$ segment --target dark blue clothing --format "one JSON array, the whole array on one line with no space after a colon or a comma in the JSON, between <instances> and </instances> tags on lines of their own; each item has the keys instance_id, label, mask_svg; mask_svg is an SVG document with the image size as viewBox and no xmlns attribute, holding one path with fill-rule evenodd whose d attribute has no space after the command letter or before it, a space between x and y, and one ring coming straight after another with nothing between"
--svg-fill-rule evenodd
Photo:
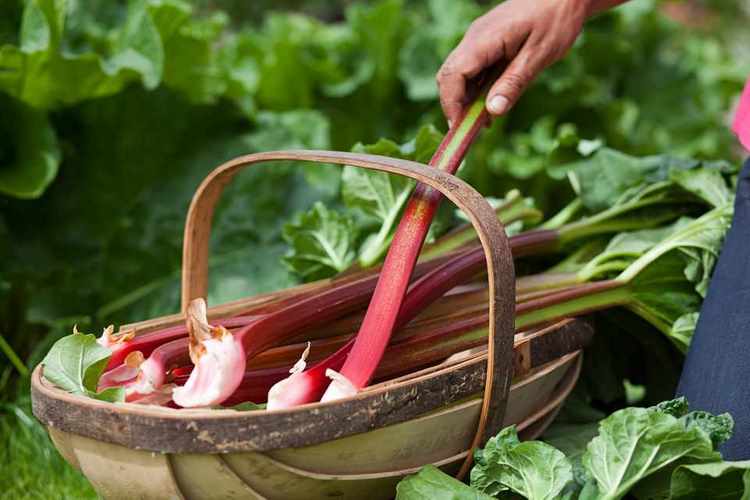
<instances>
[{"instance_id":1,"label":"dark blue clothing","mask_svg":"<svg viewBox=\"0 0 750 500\"><path fill-rule=\"evenodd\" d=\"M709 411L713 413L729 412L735 418L735 431L733 436L721 449L725 459L734 460L750 459L750 160L748 160L739 176L733 223L728 233L711 281L685 363L677 393L686 396L692 409Z\"/></svg>"}]
</instances>

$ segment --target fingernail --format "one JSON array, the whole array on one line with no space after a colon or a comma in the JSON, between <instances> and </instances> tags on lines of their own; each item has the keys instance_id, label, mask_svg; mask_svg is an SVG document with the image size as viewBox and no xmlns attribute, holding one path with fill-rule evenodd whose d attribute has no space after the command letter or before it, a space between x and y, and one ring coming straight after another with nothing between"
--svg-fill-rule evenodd
<instances>
[{"instance_id":1,"label":"fingernail","mask_svg":"<svg viewBox=\"0 0 750 500\"><path fill-rule=\"evenodd\" d=\"M501 95L494 95L489 101L487 106L490 112L497 115L504 113L507 109L509 105L509 100L505 97Z\"/></svg>"}]
</instances>

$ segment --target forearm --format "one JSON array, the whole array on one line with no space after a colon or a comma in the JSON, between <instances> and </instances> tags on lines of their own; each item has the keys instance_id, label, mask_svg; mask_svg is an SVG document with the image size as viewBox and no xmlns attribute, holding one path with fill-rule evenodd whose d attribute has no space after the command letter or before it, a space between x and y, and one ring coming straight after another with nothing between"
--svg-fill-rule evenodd
<instances>
[{"instance_id":1,"label":"forearm","mask_svg":"<svg viewBox=\"0 0 750 500\"><path fill-rule=\"evenodd\" d=\"M514 0L505 0L473 22L463 39L447 58L437 75L442 107L449 122L458 120L467 101L467 83L479 75L490 66L505 66L504 71L488 92L487 109L492 115L499 116L508 111L539 72L565 55L578 37L587 18L622 3L627 0Z\"/></svg>"},{"instance_id":2,"label":"forearm","mask_svg":"<svg viewBox=\"0 0 750 500\"><path fill-rule=\"evenodd\" d=\"M587 17L590 17L608 9L609 9L626 2L628 0L588 0L589 4L587 8Z\"/></svg>"}]
</instances>

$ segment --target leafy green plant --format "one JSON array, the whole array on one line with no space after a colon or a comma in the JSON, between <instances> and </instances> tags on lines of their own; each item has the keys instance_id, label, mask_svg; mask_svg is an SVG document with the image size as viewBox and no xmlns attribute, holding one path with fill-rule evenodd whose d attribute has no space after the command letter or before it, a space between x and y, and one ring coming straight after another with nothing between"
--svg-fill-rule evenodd
<instances>
[{"instance_id":1,"label":"leafy green plant","mask_svg":"<svg viewBox=\"0 0 750 500\"><path fill-rule=\"evenodd\" d=\"M539 441L519 442L514 426L506 428L488 442L485 448L476 452L476 461L470 475L470 487L431 467L405 479L398 486L397 499L422 499L424 491L435 498L470 498L470 494L502 498L503 492L510 491L530 500L559 498L589 500L620 499L630 492L638 498L698 498L704 486L696 478L702 475L711 477L717 489L741 495L750 494L742 478L748 471L747 462L723 462L715 448L731 436L733 421L731 416L689 412L685 399L677 399L649 408L626 408L615 412L598 423L598 434L586 443L582 440L572 447L568 446L565 453L546 443ZM708 428L720 433L720 439L712 440L712 432ZM584 451L575 451L583 446Z\"/></svg>"},{"instance_id":2,"label":"leafy green plant","mask_svg":"<svg viewBox=\"0 0 750 500\"><path fill-rule=\"evenodd\" d=\"M393 137L398 145L428 123L443 127L432 76L445 55L483 5L470 0L420 2L383 1L341 7L342 3L304 3L298 11L323 13L326 22L306 14L282 12L292 4L275 2L273 14L232 1L186 3L178 0L117 2L31 0L3 2L0 8L0 114L13 118L0 124L0 257L0 327L12 350L33 367L53 341L72 326L129 322L178 311L181 226L191 194L210 168L236 155L282 148L349 149L358 141L371 145L381 137ZM493 123L470 153L460 174L485 194L499 197L517 187L550 214L576 195L560 181L558 165L590 158L593 150L605 146L632 155L667 154L736 160L723 120L749 71L729 49L726 20L744 27L736 2L709 2L722 14L709 31L684 27L664 16L658 3L643 0L594 19L566 59L545 71L507 118ZM280 164L236 177L217 210L210 263L210 303L217 303L298 283L301 275L280 263L286 250L281 225L319 200L346 214L349 208L337 202L339 171L305 170L304 174ZM20 492L49 486L53 496L65 490L61 477L69 478L58 456L54 466L33 466L31 456L54 456L50 448L27 448L35 453L16 453ZM686 342L696 315L692 313L676 321L672 335ZM15 398L14 376L7 368L0 375L1 398ZM629 332L652 346L656 337L643 322ZM351 251L356 252L378 222L363 225ZM43 480L33 474L36 469L56 472ZM605 342L598 357L614 349ZM658 390L648 384L647 398Z\"/></svg>"}]
</instances>

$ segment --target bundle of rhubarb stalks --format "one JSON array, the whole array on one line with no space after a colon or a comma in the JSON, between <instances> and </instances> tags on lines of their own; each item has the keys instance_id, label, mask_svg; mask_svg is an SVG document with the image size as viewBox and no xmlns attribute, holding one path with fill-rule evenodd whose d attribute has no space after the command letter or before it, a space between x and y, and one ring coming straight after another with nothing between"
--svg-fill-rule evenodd
<instances>
[{"instance_id":1,"label":"bundle of rhubarb stalks","mask_svg":"<svg viewBox=\"0 0 750 500\"><path fill-rule=\"evenodd\" d=\"M116 332L110 326L99 339L78 333L60 340L45 359L44 377L64 389L103 400L163 405L176 408L229 407L252 402L251 408L277 409L352 396L372 384L440 363L454 354L487 344L488 308L484 253L470 225L458 227L428 245L423 245L441 197L437 191L419 183L412 192L382 265L347 269L338 276L247 300L240 313L209 318L204 299L193 300L187 309L184 323L145 333L125 327ZM508 238L517 269L530 270L516 274L516 332L556 320L613 308L625 308L647 320L683 351L687 348L699 307L732 213L734 171L730 165L660 156L633 158L602 147L589 160L569 166L568 175L577 198L543 223L541 213L517 191L510 192L496 207L497 218L507 227L525 227ZM447 134L430 161L431 166L454 174L471 142L488 120L480 96ZM78 383L72 383L65 357L75 352L85 363Z\"/></svg>"}]
</instances>

